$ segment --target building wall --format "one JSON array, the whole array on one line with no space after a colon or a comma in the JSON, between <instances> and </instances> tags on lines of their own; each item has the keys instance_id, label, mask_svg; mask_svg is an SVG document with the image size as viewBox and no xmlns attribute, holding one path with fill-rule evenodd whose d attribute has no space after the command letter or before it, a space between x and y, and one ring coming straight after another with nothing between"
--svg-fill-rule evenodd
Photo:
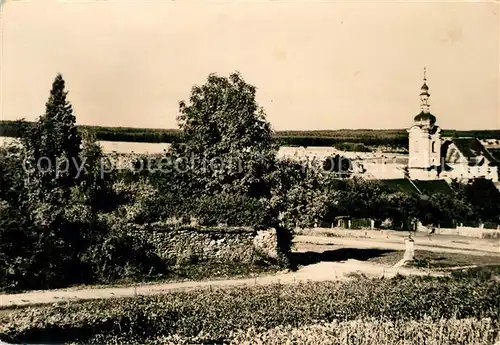
<instances>
[{"instance_id":1,"label":"building wall","mask_svg":"<svg viewBox=\"0 0 500 345\"><path fill-rule=\"evenodd\" d=\"M429 171L419 168L411 168L413 169L409 169L409 177L413 180L435 180L440 178L443 176L438 176L436 171L435 170Z\"/></svg>"},{"instance_id":2,"label":"building wall","mask_svg":"<svg viewBox=\"0 0 500 345\"><path fill-rule=\"evenodd\" d=\"M492 180L494 183L499 181L498 171L498 167L491 167L486 164L479 166L470 166L467 164L461 163L451 164L450 162L449 166L453 168L453 170L442 174L442 178L461 179L465 179L484 178Z\"/></svg>"},{"instance_id":3,"label":"building wall","mask_svg":"<svg viewBox=\"0 0 500 345\"><path fill-rule=\"evenodd\" d=\"M429 163L428 161L429 166L437 166L441 164L441 148L442 142L440 134L440 129L438 128L437 132L431 135L430 134L429 145Z\"/></svg>"},{"instance_id":4,"label":"building wall","mask_svg":"<svg viewBox=\"0 0 500 345\"><path fill-rule=\"evenodd\" d=\"M434 134L430 134L428 128L421 128L417 126L414 126L409 129L409 160L408 164L409 168L426 168L431 166L440 164L440 154L442 141L440 137L440 133L439 128Z\"/></svg>"}]
</instances>

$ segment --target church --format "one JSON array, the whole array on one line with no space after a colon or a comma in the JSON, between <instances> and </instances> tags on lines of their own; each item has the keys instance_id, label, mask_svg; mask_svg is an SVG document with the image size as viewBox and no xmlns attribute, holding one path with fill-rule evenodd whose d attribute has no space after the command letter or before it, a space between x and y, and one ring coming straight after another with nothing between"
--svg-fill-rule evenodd
<instances>
[{"instance_id":1,"label":"church","mask_svg":"<svg viewBox=\"0 0 500 345\"><path fill-rule=\"evenodd\" d=\"M424 68L424 81L420 91L421 109L419 114L415 116L413 125L407 130L409 134L409 153L406 171L407 177L413 180L435 180L439 179L464 181L476 178L484 178L498 183L499 178L498 169L499 163L477 138L447 138L441 136L441 128L436 125L436 116L431 113L429 102L430 95Z\"/></svg>"}]
</instances>

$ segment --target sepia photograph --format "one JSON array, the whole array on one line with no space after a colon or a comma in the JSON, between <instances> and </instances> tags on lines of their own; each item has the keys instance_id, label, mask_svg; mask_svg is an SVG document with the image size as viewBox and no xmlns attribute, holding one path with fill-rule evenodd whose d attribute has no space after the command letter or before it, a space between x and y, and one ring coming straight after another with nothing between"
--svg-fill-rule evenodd
<instances>
[{"instance_id":1,"label":"sepia photograph","mask_svg":"<svg viewBox=\"0 0 500 345\"><path fill-rule=\"evenodd\" d=\"M500 345L500 1L428 0L0 0L0 345L98 344L167 345Z\"/></svg>"}]
</instances>

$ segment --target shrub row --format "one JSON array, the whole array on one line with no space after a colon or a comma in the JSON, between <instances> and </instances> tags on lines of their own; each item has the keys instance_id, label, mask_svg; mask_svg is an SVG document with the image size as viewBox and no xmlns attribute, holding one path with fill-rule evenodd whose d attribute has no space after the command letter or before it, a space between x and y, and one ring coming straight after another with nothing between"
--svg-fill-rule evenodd
<instances>
[{"instance_id":1,"label":"shrub row","mask_svg":"<svg viewBox=\"0 0 500 345\"><path fill-rule=\"evenodd\" d=\"M185 338L201 336L206 340L228 340L234 330L255 328L263 331L281 326L299 327L320 322L348 321L363 318L377 318L381 322L405 320L435 320L460 318L488 318L499 320L500 285L492 280L486 281L472 280L466 281L447 278L413 277L405 278L398 277L388 280L378 280L360 279L343 282L328 282L287 285L259 286L235 289L205 290L186 292L174 292L162 295L90 301L30 309L20 309L2 317L0 334L4 334L4 340L33 341L73 341L103 343L103 338L124 337L144 340L176 335Z\"/></svg>"}]
</instances>

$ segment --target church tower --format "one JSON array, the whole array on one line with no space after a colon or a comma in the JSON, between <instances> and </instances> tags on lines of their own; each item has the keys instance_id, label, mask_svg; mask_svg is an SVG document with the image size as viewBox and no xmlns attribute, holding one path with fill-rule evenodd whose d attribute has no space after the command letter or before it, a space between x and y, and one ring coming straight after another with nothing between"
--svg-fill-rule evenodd
<instances>
[{"instance_id":1,"label":"church tower","mask_svg":"<svg viewBox=\"0 0 500 345\"><path fill-rule=\"evenodd\" d=\"M408 170L410 179L423 180L429 180L438 178L438 169L441 164L441 134L440 136L441 129L435 125L436 121L436 117L430 112L429 97L430 99L429 87L427 86L426 71L424 67L424 76L420 94L420 104L421 110L419 114L415 116L413 126L407 130L409 134L409 155Z\"/></svg>"}]
</instances>

